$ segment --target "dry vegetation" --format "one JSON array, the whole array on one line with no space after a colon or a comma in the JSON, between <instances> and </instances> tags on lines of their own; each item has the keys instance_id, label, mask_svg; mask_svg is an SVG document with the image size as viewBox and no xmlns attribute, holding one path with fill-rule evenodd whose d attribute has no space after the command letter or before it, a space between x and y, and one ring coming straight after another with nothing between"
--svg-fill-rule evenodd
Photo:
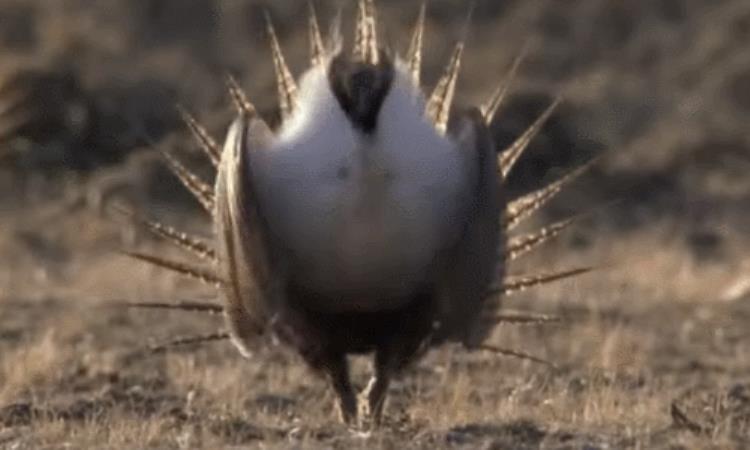
<instances>
[{"instance_id":1,"label":"dry vegetation","mask_svg":"<svg viewBox=\"0 0 750 450\"><path fill-rule=\"evenodd\" d=\"M510 185L515 194L529 190L591 155L605 152L601 165L546 210L540 224L573 213L590 212L558 240L518 266L553 269L593 264L602 268L595 273L506 299L508 309L562 315L564 323L544 326L501 326L492 341L555 361L557 368L449 348L430 354L394 387L386 426L366 436L337 426L331 397L295 356L275 347L259 348L255 358L244 361L226 341L151 355L148 345L180 335L210 333L222 325L220 318L172 312L132 312L111 306L113 302L205 299L209 289L116 255L117 248L134 245L159 252L171 251L127 223L112 222L106 205L118 198L155 216L205 234L206 224L191 201L157 164L152 147L179 148L186 155L197 154L172 107L179 100L219 135L230 114L222 85L223 71L232 70L266 110L273 104L272 74L261 26L263 7L271 10L294 68L301 68L306 54L303 2L211 0L62 0L58 2L0 0L0 53L4 78L20 67L76 80L56 101L76 105L75 127L63 126L41 135L33 128L3 143L0 158L0 448L745 448L750 445L750 310L750 139L747 128L750 106L750 4L743 0L574 0L563 2L480 1L460 87L463 99L474 100L487 93L528 38L533 43L514 97L495 127L498 142L505 143L529 123L555 92L565 92L568 101L522 162ZM462 2L431 0L427 78L434 80L461 28ZM399 47L419 5L380 0L393 44ZM333 2L320 2L321 16L333 15ZM70 125L69 109L59 108L60 123Z\"/></svg>"}]
</instances>

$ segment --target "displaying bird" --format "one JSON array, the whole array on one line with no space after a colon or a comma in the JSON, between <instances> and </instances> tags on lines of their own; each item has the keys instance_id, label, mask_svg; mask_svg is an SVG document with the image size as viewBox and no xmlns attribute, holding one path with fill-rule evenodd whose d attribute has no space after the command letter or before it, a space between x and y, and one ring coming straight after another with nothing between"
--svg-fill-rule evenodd
<instances>
[{"instance_id":1,"label":"displaying bird","mask_svg":"<svg viewBox=\"0 0 750 450\"><path fill-rule=\"evenodd\" d=\"M457 43L445 72L429 95L424 94L420 79L425 12L422 6L408 52L402 58L379 46L374 1L359 0L353 49L346 51L338 34L324 44L313 8L310 15L311 66L297 81L288 69L269 19L268 28L278 87L281 124L272 130L231 77L228 87L238 111L222 147L186 112L183 117L218 171L214 187L199 179L168 153L166 161L213 218L215 238L213 245L156 222L142 220L149 229L213 265L213 270L132 251L129 255L215 285L222 304L192 303L137 303L129 306L223 312L229 332L176 341L171 344L229 338L243 355L250 355L260 337L271 335L298 352L310 367L325 376L336 395L340 417L349 424L364 416L380 422L390 380L430 349L448 343L533 359L531 356L485 343L497 322L548 321L548 317L499 315L500 299L503 295L585 272L586 268L522 277L507 277L505 264L557 235L572 222L564 221L530 234L507 238L509 232L584 170L580 169L542 189L508 203L503 191L505 177L555 108L556 101L513 145L498 153L488 130L508 90L509 76L481 108L456 109L453 102L465 41ZM347 355L374 354L374 376L359 397L350 380Z\"/></svg>"}]
</instances>

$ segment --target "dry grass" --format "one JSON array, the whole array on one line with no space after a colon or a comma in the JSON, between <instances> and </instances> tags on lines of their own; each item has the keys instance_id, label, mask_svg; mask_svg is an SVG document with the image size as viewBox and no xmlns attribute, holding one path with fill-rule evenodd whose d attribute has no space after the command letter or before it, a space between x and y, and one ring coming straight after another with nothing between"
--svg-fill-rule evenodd
<instances>
[{"instance_id":1,"label":"dry grass","mask_svg":"<svg viewBox=\"0 0 750 450\"><path fill-rule=\"evenodd\" d=\"M115 255L114 250L133 243L156 254L173 251L137 232L125 232L92 205L93 192L109 193L184 228L205 232L206 222L142 152L122 162L84 174L32 165L38 155L11 165L0 160L0 448L529 448L741 448L750 446L750 245L748 212L750 155L746 126L750 103L745 80L750 69L745 46L750 10L743 0L663 2L602 2L583 0L567 3L481 2L475 36L469 48L459 95L476 100L489 91L527 36L538 39L521 74L520 93L502 114L495 135L504 143L538 112L538 99L563 89L569 100L521 164L510 188L519 193L555 176L602 145L612 148L601 165L553 204L534 226L592 208L596 209L550 245L522 260L514 271L599 265L597 272L505 299L506 308L565 317L561 324L521 326L501 324L491 341L503 347L523 350L555 362L557 368L449 347L432 353L394 385L386 426L365 437L336 424L332 397L294 355L275 347L259 349L254 358L243 361L227 341L151 355L146 346L178 335L212 332L222 325L220 318L174 312L128 311L108 306L112 301L170 301L208 298L210 289ZM195 154L171 107L179 98L214 131L219 131L228 117L220 71L231 66L262 108L272 104L272 71L256 64L268 56L251 17L261 17L258 1L220 1L214 26L195 19L212 1L164 1L162 14L113 0L100 7L81 0L61 9L36 0L36 39L25 47L0 31L2 58L54 67L68 49L78 49L71 62L102 115L101 129L91 131L96 148L115 147L124 154L149 142ZM461 26L455 3L435 0L428 30L427 79L435 79ZM293 68L301 67L307 48L293 26L305 15L289 2L274 2L273 14ZM389 31L395 33L412 20L395 1L382 0ZM2 11L22 10L17 0L1 0ZM354 370L357 383L364 383L365 364L358 360ZM334 10L321 1L321 16Z\"/></svg>"},{"instance_id":2,"label":"dry grass","mask_svg":"<svg viewBox=\"0 0 750 450\"><path fill-rule=\"evenodd\" d=\"M58 448L61 442L73 448L207 448L263 445L272 448L356 448L435 447L473 448L490 445L524 448L553 448L608 445L617 448L651 448L670 445L723 448L741 444L750 424L749 346L745 329L750 312L747 297L716 302L701 293L718 291L725 281L699 264L685 262L685 252L674 242L649 258L643 257L662 233L659 229L636 233L609 249L633 259L626 264L506 300L509 308L563 315L564 323L541 326L502 325L492 338L502 346L526 350L556 362L557 371L527 362L449 348L432 353L394 387L387 427L364 439L335 424L331 397L295 356L277 348L262 350L252 360L241 360L227 342L159 355L131 356L148 343L141 337L212 331L221 322L216 319L160 312L136 313L105 307L88 292L95 276L104 299L134 283L150 287L145 291L131 290L132 298L167 298L177 293L195 293L197 287L167 275L129 268L131 279L100 276L113 268L105 264L99 271L80 271L81 280L69 281L63 298L30 300L22 306L4 296L1 330L18 330L18 336L0 340L5 355L0 373L0 420L7 432L0 437L23 448ZM559 259L562 266L609 255L597 241L580 254L570 252L572 235L533 258L541 260L562 253L573 255ZM704 430L696 432L675 425L669 411L673 403ZM364 383L364 366L356 364L357 382ZM53 327L32 325L41 318ZM111 258L104 254L95 257L103 262ZM116 236L116 227L110 226L109 235Z\"/></svg>"}]
</instances>

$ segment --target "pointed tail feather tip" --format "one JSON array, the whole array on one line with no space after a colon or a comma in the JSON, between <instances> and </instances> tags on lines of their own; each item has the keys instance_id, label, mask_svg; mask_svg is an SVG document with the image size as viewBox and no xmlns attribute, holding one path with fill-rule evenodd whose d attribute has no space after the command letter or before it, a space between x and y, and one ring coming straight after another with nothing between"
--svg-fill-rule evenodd
<instances>
[{"instance_id":1,"label":"pointed tail feather tip","mask_svg":"<svg viewBox=\"0 0 750 450\"><path fill-rule=\"evenodd\" d=\"M183 263L152 255L131 251L121 251L122 254L131 258L142 261L173 272L202 282L210 285L217 286L224 284L222 280L212 271L193 266L189 264Z\"/></svg>"},{"instance_id":2,"label":"pointed tail feather tip","mask_svg":"<svg viewBox=\"0 0 750 450\"><path fill-rule=\"evenodd\" d=\"M526 129L522 135L518 138L505 150L500 153L498 157L498 167L504 180L507 177L517 161L528 147L531 142L538 134L542 129L544 125L562 101L562 97L557 97L551 104L537 119L533 124Z\"/></svg>"},{"instance_id":3,"label":"pointed tail feather tip","mask_svg":"<svg viewBox=\"0 0 750 450\"><path fill-rule=\"evenodd\" d=\"M377 65L379 61L379 46L377 34L377 28L376 9L373 0L359 0L357 10L357 15L353 53L354 58L369 64Z\"/></svg>"},{"instance_id":4,"label":"pointed tail feather tip","mask_svg":"<svg viewBox=\"0 0 750 450\"><path fill-rule=\"evenodd\" d=\"M281 113L283 119L290 117L296 107L297 101L297 85L286 62L269 13L265 12L267 31L270 40L273 63L276 76L278 94Z\"/></svg>"},{"instance_id":5,"label":"pointed tail feather tip","mask_svg":"<svg viewBox=\"0 0 750 450\"><path fill-rule=\"evenodd\" d=\"M518 314L509 314L501 314L485 317L482 320L489 323L496 324L529 325L549 324L562 322L562 317L542 315Z\"/></svg>"},{"instance_id":6,"label":"pointed tail feather tip","mask_svg":"<svg viewBox=\"0 0 750 450\"><path fill-rule=\"evenodd\" d=\"M325 48L321 34L316 10L314 5L313 0L308 0L309 20L309 32L310 50L311 66L318 66L322 64L325 57Z\"/></svg>"},{"instance_id":7,"label":"pointed tail feather tip","mask_svg":"<svg viewBox=\"0 0 750 450\"><path fill-rule=\"evenodd\" d=\"M235 77L230 74L227 74L225 80L230 97L238 114L247 116L248 117L253 117L258 113L255 107L249 100L249 98L239 84Z\"/></svg>"},{"instance_id":8,"label":"pointed tail feather tip","mask_svg":"<svg viewBox=\"0 0 750 450\"><path fill-rule=\"evenodd\" d=\"M585 267L576 269L528 276L524 276L510 277L499 284L490 289L489 295L508 295L521 292L530 288L570 278L591 272L596 269L592 267Z\"/></svg>"},{"instance_id":9,"label":"pointed tail feather tip","mask_svg":"<svg viewBox=\"0 0 750 450\"><path fill-rule=\"evenodd\" d=\"M210 159L214 167L218 167L220 156L220 148L216 141L211 136L205 128L196 120L194 116L189 113L186 108L178 105L177 109L183 121L186 125L195 139L199 146Z\"/></svg>"},{"instance_id":10,"label":"pointed tail feather tip","mask_svg":"<svg viewBox=\"0 0 750 450\"><path fill-rule=\"evenodd\" d=\"M532 233L526 234L512 238L508 243L506 248L502 251L504 261L513 261L555 238L575 222L575 218L570 218L552 224Z\"/></svg>"},{"instance_id":11,"label":"pointed tail feather tip","mask_svg":"<svg viewBox=\"0 0 750 450\"><path fill-rule=\"evenodd\" d=\"M207 343L230 339L229 333L223 332L218 332L205 335L200 335L180 337L161 344L150 346L149 351L153 354L162 353L174 348Z\"/></svg>"},{"instance_id":12,"label":"pointed tail feather tip","mask_svg":"<svg viewBox=\"0 0 750 450\"><path fill-rule=\"evenodd\" d=\"M161 223L157 221L149 220L119 205L112 205L113 209L119 213L127 217L135 220L155 236L165 239L180 248L194 255L203 260L214 262L216 261L216 256L215 252L206 242L199 238L180 231L170 226Z\"/></svg>"},{"instance_id":13,"label":"pointed tail feather tip","mask_svg":"<svg viewBox=\"0 0 750 450\"><path fill-rule=\"evenodd\" d=\"M422 54L424 34L426 10L426 0L422 2L422 3L417 21L412 36L406 58L409 70L414 86L418 88L421 86L421 76Z\"/></svg>"},{"instance_id":14,"label":"pointed tail feather tip","mask_svg":"<svg viewBox=\"0 0 750 450\"><path fill-rule=\"evenodd\" d=\"M511 230L524 220L542 207L557 195L568 185L577 179L601 159L597 157L580 167L575 169L556 181L542 188L509 203L506 209L503 219L503 225L506 230Z\"/></svg>"},{"instance_id":15,"label":"pointed tail feather tip","mask_svg":"<svg viewBox=\"0 0 750 450\"><path fill-rule=\"evenodd\" d=\"M488 100L481 108L481 112L487 126L491 125L505 100L514 82L519 69L527 55L530 44L527 42L516 57L513 62L510 69L505 77L501 82Z\"/></svg>"},{"instance_id":16,"label":"pointed tail feather tip","mask_svg":"<svg viewBox=\"0 0 750 450\"><path fill-rule=\"evenodd\" d=\"M441 134L445 134L449 120L457 81L464 49L465 45L463 40L456 44L452 54L450 61L443 75L436 86L426 106L426 113L428 117L433 123L435 127Z\"/></svg>"},{"instance_id":17,"label":"pointed tail feather tip","mask_svg":"<svg viewBox=\"0 0 750 450\"><path fill-rule=\"evenodd\" d=\"M515 358L532 361L532 362L544 365L553 369L557 369L557 367L554 363L539 357L521 351L503 348L488 344L480 344L472 349L487 351L498 355L514 357Z\"/></svg>"},{"instance_id":18,"label":"pointed tail feather tip","mask_svg":"<svg viewBox=\"0 0 750 450\"><path fill-rule=\"evenodd\" d=\"M188 169L170 152L165 149L161 149L160 151L172 172L193 195L208 213L212 214L214 207L214 197L213 188Z\"/></svg>"}]
</instances>

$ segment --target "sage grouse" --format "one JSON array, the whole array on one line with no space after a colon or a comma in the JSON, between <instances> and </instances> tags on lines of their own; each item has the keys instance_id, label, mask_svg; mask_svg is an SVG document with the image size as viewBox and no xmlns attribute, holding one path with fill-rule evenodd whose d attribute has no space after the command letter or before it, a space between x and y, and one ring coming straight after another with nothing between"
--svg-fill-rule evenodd
<instances>
[{"instance_id":1,"label":"sage grouse","mask_svg":"<svg viewBox=\"0 0 750 450\"><path fill-rule=\"evenodd\" d=\"M216 285L222 305L193 303L171 304L141 303L130 306L223 312L229 332L173 342L180 343L229 338L246 357L260 336L270 335L297 351L311 368L325 375L336 395L339 412L346 423L356 419L360 411L348 370L347 355L374 353L374 375L362 395L362 408L375 423L380 419L391 378L430 349L448 343L529 358L526 354L484 343L494 325L502 321L545 321L544 317L500 316L497 312L501 295L586 272L585 268L533 276L507 277L505 264L559 233L570 221L554 224L537 232L508 239L507 233L561 190L563 186L582 172L582 168L549 186L507 203L502 181L554 108L554 104L509 148L497 153L488 129L507 91L507 79L483 107L458 111L452 104L465 42L458 42L442 77L430 95L424 95L419 81L425 13L423 6L406 57L395 56L378 45L373 0L359 0L353 49L345 51L339 37L324 45L313 8L310 13L311 67L296 81L286 65L270 20L268 24L282 123L271 130L233 79L227 81L238 113L221 148L191 116L184 112L185 121L219 171L213 189L167 153L167 163L214 219L215 247L161 224L144 220L145 226L214 266L213 271L140 253L129 255Z\"/></svg>"}]
</instances>

